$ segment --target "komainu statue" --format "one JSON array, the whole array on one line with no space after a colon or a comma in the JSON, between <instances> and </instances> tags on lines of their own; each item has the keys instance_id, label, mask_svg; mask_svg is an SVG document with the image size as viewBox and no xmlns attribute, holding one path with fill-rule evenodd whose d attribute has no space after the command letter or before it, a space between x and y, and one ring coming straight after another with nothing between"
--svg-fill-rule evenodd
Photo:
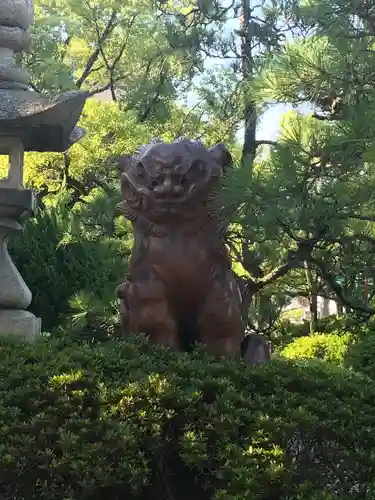
<instances>
[{"instance_id":1,"label":"komainu statue","mask_svg":"<svg viewBox=\"0 0 375 500\"><path fill-rule=\"evenodd\" d=\"M187 350L196 342L203 343L211 355L240 355L244 329L241 313L241 298L231 266L231 262L226 247L220 234L214 194L220 183L220 177L231 162L231 157L225 146L220 144L208 149L200 142L181 138L169 144L156 139L140 148L135 155L120 158L122 202L117 205L118 211L131 221L133 228L134 244L129 264L129 274L123 284L118 287L117 293L121 300L120 310L123 333L143 333L148 335L151 342L167 345L176 350Z\"/></svg>"}]
</instances>

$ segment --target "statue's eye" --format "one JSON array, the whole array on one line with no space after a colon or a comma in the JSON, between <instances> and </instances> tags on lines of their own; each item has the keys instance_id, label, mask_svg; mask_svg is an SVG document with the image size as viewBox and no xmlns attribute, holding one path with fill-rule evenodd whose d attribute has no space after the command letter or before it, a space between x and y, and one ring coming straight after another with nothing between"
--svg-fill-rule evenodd
<instances>
[{"instance_id":1,"label":"statue's eye","mask_svg":"<svg viewBox=\"0 0 375 500\"><path fill-rule=\"evenodd\" d=\"M142 179L145 177L145 174L143 166L141 163L139 163L136 168L137 176Z\"/></svg>"}]
</instances>

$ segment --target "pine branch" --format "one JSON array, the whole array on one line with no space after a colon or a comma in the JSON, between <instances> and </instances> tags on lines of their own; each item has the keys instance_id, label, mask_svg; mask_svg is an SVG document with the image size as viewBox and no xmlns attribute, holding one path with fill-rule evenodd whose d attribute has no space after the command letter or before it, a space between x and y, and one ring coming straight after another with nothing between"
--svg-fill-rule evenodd
<instances>
[{"instance_id":1,"label":"pine branch","mask_svg":"<svg viewBox=\"0 0 375 500\"><path fill-rule=\"evenodd\" d=\"M352 213L348 213L346 214L337 214L337 217L341 219L347 219L345 218L353 219L370 222L375 222L375 216L368 215L364 215Z\"/></svg>"}]
</instances>

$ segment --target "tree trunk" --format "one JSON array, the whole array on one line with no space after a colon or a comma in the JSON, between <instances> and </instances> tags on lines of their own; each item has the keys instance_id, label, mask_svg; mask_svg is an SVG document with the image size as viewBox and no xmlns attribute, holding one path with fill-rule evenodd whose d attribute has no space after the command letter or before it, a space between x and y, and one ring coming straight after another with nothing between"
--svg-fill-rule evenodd
<instances>
[{"instance_id":1,"label":"tree trunk","mask_svg":"<svg viewBox=\"0 0 375 500\"><path fill-rule=\"evenodd\" d=\"M317 307L317 296L316 283L313 274L311 265L307 262L305 262L305 274L309 292L310 314L310 334L316 333L317 327L318 312Z\"/></svg>"},{"instance_id":2,"label":"tree trunk","mask_svg":"<svg viewBox=\"0 0 375 500\"><path fill-rule=\"evenodd\" d=\"M256 106L251 100L247 100L244 104L244 125L245 129L244 136L244 141L242 153L242 164L252 169L252 167L256 151L256 123L257 119L256 114ZM251 32L251 15L252 11L250 3L250 0L242 0L243 20L242 30L243 34L242 39L242 76L244 81L247 81L251 79L253 75L254 63L252 52L252 46L253 36Z\"/></svg>"},{"instance_id":3,"label":"tree trunk","mask_svg":"<svg viewBox=\"0 0 375 500\"><path fill-rule=\"evenodd\" d=\"M241 312L242 318L246 326L248 323L248 311L250 307L255 293L251 288L252 287L248 286L246 287L241 289L241 295L242 299L241 308Z\"/></svg>"}]
</instances>

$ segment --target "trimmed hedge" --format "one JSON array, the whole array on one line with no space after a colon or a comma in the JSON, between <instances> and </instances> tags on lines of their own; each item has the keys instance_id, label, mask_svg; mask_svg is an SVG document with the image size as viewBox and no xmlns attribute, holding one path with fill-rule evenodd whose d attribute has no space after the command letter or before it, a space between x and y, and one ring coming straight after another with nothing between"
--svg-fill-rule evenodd
<instances>
[{"instance_id":1,"label":"trimmed hedge","mask_svg":"<svg viewBox=\"0 0 375 500\"><path fill-rule=\"evenodd\" d=\"M251 367L229 360L215 361L199 352L188 355L179 355L162 348L151 347L142 337L121 342L91 345L66 344L61 341L46 339L27 345L8 340L0 340L0 496L4 500L152 500L156 499L195 500L296 500L371 499L375 492L375 439L374 388L364 378L322 363L297 363L277 359L266 365Z\"/></svg>"},{"instance_id":2,"label":"trimmed hedge","mask_svg":"<svg viewBox=\"0 0 375 500\"><path fill-rule=\"evenodd\" d=\"M286 358L291 359L320 359L330 363L343 364L349 347L354 341L352 335L348 334L322 333L318 333L313 335L299 338L296 339L282 349L279 353Z\"/></svg>"}]
</instances>

